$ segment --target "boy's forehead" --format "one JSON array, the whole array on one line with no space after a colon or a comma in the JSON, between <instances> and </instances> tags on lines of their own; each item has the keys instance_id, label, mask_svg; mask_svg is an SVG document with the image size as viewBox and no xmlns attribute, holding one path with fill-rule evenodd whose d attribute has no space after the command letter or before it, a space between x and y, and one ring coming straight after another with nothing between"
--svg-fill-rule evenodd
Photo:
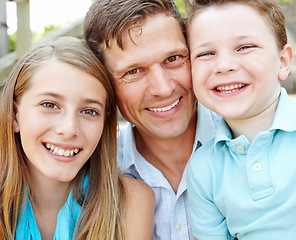
<instances>
[{"instance_id":1,"label":"boy's forehead","mask_svg":"<svg viewBox=\"0 0 296 240\"><path fill-rule=\"evenodd\" d=\"M261 42L268 42L276 44L277 39L272 28L265 18L254 8L245 4L227 4L222 6L213 6L208 8L193 18L191 24L187 29L188 33L188 41L191 51L198 47L201 47L219 41L219 42L224 41L224 43L231 44L240 42L244 39L255 40Z\"/></svg>"},{"instance_id":2,"label":"boy's forehead","mask_svg":"<svg viewBox=\"0 0 296 240\"><path fill-rule=\"evenodd\" d=\"M228 26L237 26L238 30L242 27L250 27L249 30L254 30L257 28L251 28L253 27L248 25L251 23L260 21L264 25L270 29L272 29L269 23L266 19L264 15L263 15L254 7L250 5L243 3L230 2L222 5L213 5L208 7L193 17L191 24L188 30L190 36L191 31L198 30L191 25L195 22L202 23L201 27L210 23L216 21L215 25L220 25L222 29L227 29ZM227 21L229 24L225 24Z\"/></svg>"}]
</instances>

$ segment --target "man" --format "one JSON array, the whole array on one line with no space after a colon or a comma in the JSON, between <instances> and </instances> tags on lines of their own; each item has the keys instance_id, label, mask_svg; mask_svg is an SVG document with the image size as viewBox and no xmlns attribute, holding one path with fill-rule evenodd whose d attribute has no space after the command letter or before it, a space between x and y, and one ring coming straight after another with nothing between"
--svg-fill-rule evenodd
<instances>
[{"instance_id":1,"label":"man","mask_svg":"<svg viewBox=\"0 0 296 240\"><path fill-rule=\"evenodd\" d=\"M161 239L165 240L176 239L184 240L193 239L188 206L186 179L186 166L193 152L202 144L211 139L214 135L215 127L218 117L197 102L192 89L189 56L184 31L183 21L173 1L169 0L97 0L90 9L86 16L84 26L84 34L87 42L98 57L102 57L114 83L119 109L124 118L130 123L119 135L118 163L123 172L143 180L151 186L154 191L156 199L156 206L154 220L153 239Z\"/></svg>"}]
</instances>

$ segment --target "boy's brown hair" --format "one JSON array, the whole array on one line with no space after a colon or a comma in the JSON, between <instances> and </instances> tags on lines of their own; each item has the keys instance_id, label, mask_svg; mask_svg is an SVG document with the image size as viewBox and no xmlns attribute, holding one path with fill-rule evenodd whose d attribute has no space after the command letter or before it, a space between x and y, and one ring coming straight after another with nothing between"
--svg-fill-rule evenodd
<instances>
[{"instance_id":1,"label":"boy's brown hair","mask_svg":"<svg viewBox=\"0 0 296 240\"><path fill-rule=\"evenodd\" d=\"M263 16L266 21L267 25L269 25L271 29L275 36L278 47L281 49L287 44L287 36L285 24L285 18L284 14L282 10L275 0L271 0L185 0L185 3L187 10L186 30L190 25L193 18L198 14L209 7L214 6L221 6L229 4L243 4L251 7L255 9Z\"/></svg>"}]
</instances>

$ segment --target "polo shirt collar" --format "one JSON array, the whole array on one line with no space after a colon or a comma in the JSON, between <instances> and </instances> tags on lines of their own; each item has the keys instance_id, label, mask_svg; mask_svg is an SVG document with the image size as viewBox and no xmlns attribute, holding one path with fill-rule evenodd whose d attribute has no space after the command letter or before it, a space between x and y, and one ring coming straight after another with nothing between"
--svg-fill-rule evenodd
<instances>
[{"instance_id":1,"label":"polo shirt collar","mask_svg":"<svg viewBox=\"0 0 296 240\"><path fill-rule=\"evenodd\" d=\"M281 88L280 98L279 101L273 122L273 123L269 131L275 130L294 131L296 130L296 99L289 97L286 90L283 88ZM232 135L230 129L228 125L223 118L222 118L219 123L217 129L216 135L214 143L214 146L215 152L223 147L225 142L233 140L232 139ZM295 111L291 111L291 109L295 109Z\"/></svg>"}]
</instances>

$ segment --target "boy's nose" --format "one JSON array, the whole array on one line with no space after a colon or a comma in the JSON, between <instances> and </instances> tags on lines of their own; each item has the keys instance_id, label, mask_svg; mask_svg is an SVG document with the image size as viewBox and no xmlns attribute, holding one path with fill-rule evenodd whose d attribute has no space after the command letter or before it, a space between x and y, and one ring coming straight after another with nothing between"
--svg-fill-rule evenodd
<instances>
[{"instance_id":1,"label":"boy's nose","mask_svg":"<svg viewBox=\"0 0 296 240\"><path fill-rule=\"evenodd\" d=\"M223 54L217 58L217 60L215 68L215 73L219 74L224 73L228 73L233 72L237 70L238 70L239 66L238 59L237 61L236 57L231 54Z\"/></svg>"}]
</instances>

